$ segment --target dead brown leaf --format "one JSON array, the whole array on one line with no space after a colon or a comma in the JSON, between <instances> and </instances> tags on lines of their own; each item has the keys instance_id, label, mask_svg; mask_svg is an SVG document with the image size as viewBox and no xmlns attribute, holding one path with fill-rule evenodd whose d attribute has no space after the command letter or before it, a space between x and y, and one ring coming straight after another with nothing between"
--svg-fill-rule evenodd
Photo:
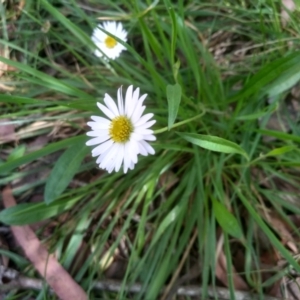
<instances>
[{"instance_id":1,"label":"dead brown leaf","mask_svg":"<svg viewBox=\"0 0 300 300\"><path fill-rule=\"evenodd\" d=\"M3 119L1 120L0 121L0 144L5 143L3 142L15 141L16 139L15 128L14 124L11 124L9 119Z\"/></svg>"},{"instance_id":2,"label":"dead brown leaf","mask_svg":"<svg viewBox=\"0 0 300 300\"><path fill-rule=\"evenodd\" d=\"M8 86L2 83L0 83L0 90L6 91L9 92L13 91L15 88L10 86Z\"/></svg>"},{"instance_id":3,"label":"dead brown leaf","mask_svg":"<svg viewBox=\"0 0 300 300\"><path fill-rule=\"evenodd\" d=\"M216 276L224 285L224 286L228 287L228 270L226 258L222 248L221 248L218 254L217 260L216 263ZM249 290L247 283L243 280L243 279L236 271L235 267L231 266L232 273L231 276L232 276L235 289L243 291L245 291ZM219 239L222 240L222 239L223 238Z\"/></svg>"},{"instance_id":4,"label":"dead brown leaf","mask_svg":"<svg viewBox=\"0 0 300 300\"><path fill-rule=\"evenodd\" d=\"M8 71L13 71L16 69L11 66L3 62L0 62L0 77L1 77ZM10 54L9 49L8 47L4 45L0 45L0 56L5 58L9 59ZM14 89L14 87L6 85L5 83L1 82L0 85L0 90L9 91L13 91Z\"/></svg>"},{"instance_id":5,"label":"dead brown leaf","mask_svg":"<svg viewBox=\"0 0 300 300\"><path fill-rule=\"evenodd\" d=\"M0 46L0 56L5 58L9 58L9 50L7 46L1 45ZM2 76L6 71L11 70L11 67L8 65L2 62L0 62L0 77L2 77Z\"/></svg>"},{"instance_id":6,"label":"dead brown leaf","mask_svg":"<svg viewBox=\"0 0 300 300\"><path fill-rule=\"evenodd\" d=\"M283 244L286 246L295 254L299 253L293 236L292 235L293 230L289 224L284 220L275 212L265 212L262 215L265 219L278 234Z\"/></svg>"},{"instance_id":7,"label":"dead brown leaf","mask_svg":"<svg viewBox=\"0 0 300 300\"><path fill-rule=\"evenodd\" d=\"M297 300L299 299L300 289L300 278L291 279L286 276L285 276L276 283L273 288L269 291L269 295L277 297L281 299L282 299L283 296L285 300Z\"/></svg>"},{"instance_id":8,"label":"dead brown leaf","mask_svg":"<svg viewBox=\"0 0 300 300\"><path fill-rule=\"evenodd\" d=\"M282 6L283 6L281 10L281 18L282 26L285 27L289 21L290 19L290 17L288 11L291 13L292 12L296 9L296 5L294 1L292 0L282 0Z\"/></svg>"},{"instance_id":9,"label":"dead brown leaf","mask_svg":"<svg viewBox=\"0 0 300 300\"><path fill-rule=\"evenodd\" d=\"M52 254L49 254L45 246L41 244L34 232L29 226L11 226L12 233L28 258L32 263L37 271L43 276L49 285L54 291L60 299L67 300L85 300L89 298L83 290L72 278L69 274L58 262ZM2 193L3 203L6 208L16 205L16 203L11 191L10 187L6 187Z\"/></svg>"},{"instance_id":10,"label":"dead brown leaf","mask_svg":"<svg viewBox=\"0 0 300 300\"><path fill-rule=\"evenodd\" d=\"M2 265L6 267L8 267L9 261L9 257L3 254L1 254L0 257L0 265ZM9 250L9 248L4 238L0 235L0 249L7 250Z\"/></svg>"}]
</instances>

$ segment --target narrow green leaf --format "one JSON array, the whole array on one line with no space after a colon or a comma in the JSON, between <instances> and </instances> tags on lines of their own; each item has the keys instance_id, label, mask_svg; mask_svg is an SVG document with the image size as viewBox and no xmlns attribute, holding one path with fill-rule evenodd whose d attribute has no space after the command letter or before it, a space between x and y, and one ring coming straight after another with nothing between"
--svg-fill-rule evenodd
<instances>
[{"instance_id":1,"label":"narrow green leaf","mask_svg":"<svg viewBox=\"0 0 300 300\"><path fill-rule=\"evenodd\" d=\"M22 104L39 104L37 105L46 104L50 104L46 101L45 101L38 99L29 98L12 95L2 94L1 93L0 98L1 102L7 103ZM53 102L50 103L53 105Z\"/></svg>"},{"instance_id":2,"label":"narrow green leaf","mask_svg":"<svg viewBox=\"0 0 300 300\"><path fill-rule=\"evenodd\" d=\"M290 134L278 131L272 130L259 129L256 131L264 135L269 136L275 137L282 140L289 140L294 141L300 143L300 137L293 134Z\"/></svg>"},{"instance_id":3,"label":"narrow green leaf","mask_svg":"<svg viewBox=\"0 0 300 300\"><path fill-rule=\"evenodd\" d=\"M3 172L8 172L15 168L39 158L55 152L66 147L76 143L83 143L85 139L86 141L86 136L81 135L83 136L78 136L69 138L55 143L50 144L43 148L34 152L30 153L12 161L11 161L5 163L1 163L0 161L0 174L5 173Z\"/></svg>"},{"instance_id":4,"label":"narrow green leaf","mask_svg":"<svg viewBox=\"0 0 300 300\"><path fill-rule=\"evenodd\" d=\"M294 86L300 79L300 61L291 68L281 74L280 76L264 89L265 93L269 95L269 97L272 97L284 92Z\"/></svg>"},{"instance_id":5,"label":"narrow green leaf","mask_svg":"<svg viewBox=\"0 0 300 300\"><path fill-rule=\"evenodd\" d=\"M34 81L34 83L47 87L47 88L61 92L61 93L73 96L80 96L84 98L91 99L91 96L83 91L63 82L62 80L57 79L54 77L42 72L22 63L11 60L5 58L0 56L0 61L3 62L8 65L15 67L15 68L28 74L33 76L34 78L27 77L27 81Z\"/></svg>"},{"instance_id":6,"label":"narrow green leaf","mask_svg":"<svg viewBox=\"0 0 300 300\"><path fill-rule=\"evenodd\" d=\"M295 64L296 65L300 66L300 52L298 51L274 61L269 64L265 65L258 73L254 75L244 87L244 88L237 93L228 100L228 102L232 102L237 100L241 98L247 97L258 92L262 92L262 96L266 93L264 89L266 85L271 83L275 80L282 75L282 73L286 72L292 68L295 68Z\"/></svg>"},{"instance_id":7,"label":"narrow green leaf","mask_svg":"<svg viewBox=\"0 0 300 300\"><path fill-rule=\"evenodd\" d=\"M41 3L48 12L52 14L55 19L56 20L57 20L68 30L78 39L78 41L84 45L86 45L92 49L95 47L89 36L77 26L67 18L59 11L48 2L50 1L45 0L41 0Z\"/></svg>"},{"instance_id":8,"label":"narrow green leaf","mask_svg":"<svg viewBox=\"0 0 300 300\"><path fill-rule=\"evenodd\" d=\"M298 262L278 239L267 224L265 223L257 212L253 203L250 202L248 198L246 198L242 192L237 186L233 185L233 187L243 204L249 212L250 216L254 219L256 223L268 238L268 242L269 240L273 245L290 264L294 267L297 272L300 272L300 267Z\"/></svg>"},{"instance_id":9,"label":"narrow green leaf","mask_svg":"<svg viewBox=\"0 0 300 300\"><path fill-rule=\"evenodd\" d=\"M35 223L56 216L62 212L71 208L81 197L77 197L68 200L64 199L59 200L52 203L48 205L44 202L36 203L25 203L10 207L1 211L0 214L0 222L10 225L23 225Z\"/></svg>"},{"instance_id":10,"label":"narrow green leaf","mask_svg":"<svg viewBox=\"0 0 300 300\"><path fill-rule=\"evenodd\" d=\"M170 130L176 119L180 103L181 99L181 87L180 85L176 83L175 85L168 85L166 89L167 94L168 108L168 114L169 112L168 119L168 129Z\"/></svg>"},{"instance_id":11,"label":"narrow green leaf","mask_svg":"<svg viewBox=\"0 0 300 300\"><path fill-rule=\"evenodd\" d=\"M180 136L186 140L196 145L208 150L225 153L234 153L243 155L248 160L250 159L245 151L245 150L235 143L232 142L225 139L214 136L197 134L191 133L176 133Z\"/></svg>"},{"instance_id":12,"label":"narrow green leaf","mask_svg":"<svg viewBox=\"0 0 300 300\"><path fill-rule=\"evenodd\" d=\"M169 0L166 0L165 3L168 8L169 14L172 22L172 26L171 45L171 51L170 55L171 61L171 65L174 66L176 50L177 32L177 24L176 15L173 6L170 2ZM174 77L175 81L177 80L175 75L174 73Z\"/></svg>"},{"instance_id":13,"label":"narrow green leaf","mask_svg":"<svg viewBox=\"0 0 300 300\"><path fill-rule=\"evenodd\" d=\"M74 258L78 252L78 249L82 243L83 238L92 220L93 219L88 216L90 216L89 211L85 211L81 216L80 220L79 220L74 229L74 232L69 241L68 244L67 248L65 250L66 257L63 263L63 266L67 269L69 269L72 263Z\"/></svg>"},{"instance_id":14,"label":"narrow green leaf","mask_svg":"<svg viewBox=\"0 0 300 300\"><path fill-rule=\"evenodd\" d=\"M178 217L182 211L181 209L182 205L176 205L168 214L163 220L157 229L153 241L154 244L166 230L170 225L178 219Z\"/></svg>"},{"instance_id":15,"label":"narrow green leaf","mask_svg":"<svg viewBox=\"0 0 300 300\"><path fill-rule=\"evenodd\" d=\"M7 257L15 263L18 267L22 268L22 269L26 267L30 264L28 260L26 260L23 256L19 255L7 250L3 249L0 248L0 254Z\"/></svg>"},{"instance_id":16,"label":"narrow green leaf","mask_svg":"<svg viewBox=\"0 0 300 300\"><path fill-rule=\"evenodd\" d=\"M278 109L278 102L274 102L274 103L264 108L262 111L247 115L240 115L236 117L236 120L243 120L241 121L248 120L256 120L262 117L271 113L272 113Z\"/></svg>"},{"instance_id":17,"label":"narrow green leaf","mask_svg":"<svg viewBox=\"0 0 300 300\"><path fill-rule=\"evenodd\" d=\"M45 192L44 199L47 204L49 204L58 198L62 194L69 184L75 174L79 168L82 161L90 149L83 144L75 144L67 149L60 157L56 163L50 174L45 187Z\"/></svg>"},{"instance_id":18,"label":"narrow green leaf","mask_svg":"<svg viewBox=\"0 0 300 300\"><path fill-rule=\"evenodd\" d=\"M296 149L296 147L292 145L288 145L290 146L285 146L274 149L267 153L265 156L278 156L291 151L295 149Z\"/></svg>"},{"instance_id":19,"label":"narrow green leaf","mask_svg":"<svg viewBox=\"0 0 300 300\"><path fill-rule=\"evenodd\" d=\"M215 199L212 199L214 212L217 221L224 231L230 235L236 238L241 239L243 235L242 231L237 220L234 216L234 215L230 213L224 205Z\"/></svg>"}]
</instances>

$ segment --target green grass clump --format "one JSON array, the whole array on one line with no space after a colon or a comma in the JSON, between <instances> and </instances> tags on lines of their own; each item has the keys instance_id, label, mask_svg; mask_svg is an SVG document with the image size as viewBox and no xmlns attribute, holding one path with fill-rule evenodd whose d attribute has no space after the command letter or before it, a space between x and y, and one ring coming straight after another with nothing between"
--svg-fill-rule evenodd
<instances>
[{"instance_id":1,"label":"green grass clump","mask_svg":"<svg viewBox=\"0 0 300 300\"><path fill-rule=\"evenodd\" d=\"M202 298L206 298L211 286L218 286L217 258L222 252L226 259L227 285L232 298L236 288L236 276L241 276L249 289L262 297L277 279L278 273L272 273L267 280L262 276L262 241L259 236L265 236L268 246L299 273L300 267L271 218L281 219L298 240L297 228L290 217L300 214L299 205L294 199L299 192L299 125L285 105L300 77L299 26L296 18L297 12L291 13L289 23L283 27L280 18L281 8L270 1L259 2L221 1L205 2L181 1L174 3L167 1L87 1L85 5L75 1L27 1L20 12L12 13L15 4L2 6L2 33L1 46L10 49L9 57L0 57L1 63L15 68L13 72L5 73L5 85L14 89L1 93L1 114L8 124L14 124L18 143L10 141L1 144L0 183L4 185L17 180L22 183L12 188L20 205L0 212L0 221L10 225L21 225L46 220L55 227L46 239L52 252L56 252L61 263L89 294L91 299L97 299L99 292L93 289L93 282L104 277L103 256L109 252L115 259L117 251L126 263L118 293L119 299L157 299L166 285L170 290L172 283L197 265L199 272L190 282L202 287ZM86 144L86 123L91 115L101 115L95 102L103 102L104 92L116 98L117 88L132 85L148 95L146 112L153 112L157 121L154 127L157 139L152 145L156 151L154 156L140 157L135 169L125 174L121 172L109 174L98 169ZM94 26L103 20L120 20L129 33L125 51L113 62L93 56L94 46L90 39ZM235 252L243 253L243 270L236 269ZM133 296L127 290L128 284L141 283L140 291ZM40 137L47 137L47 141L35 150L30 145ZM34 203L29 201L35 193L43 195L44 202ZM87 259L80 259L82 246L88 249ZM102 299L114 299L115 294L107 292ZM32 172L38 179L32 182L26 179ZM270 127L270 123L275 117L277 127Z\"/></svg>"}]
</instances>

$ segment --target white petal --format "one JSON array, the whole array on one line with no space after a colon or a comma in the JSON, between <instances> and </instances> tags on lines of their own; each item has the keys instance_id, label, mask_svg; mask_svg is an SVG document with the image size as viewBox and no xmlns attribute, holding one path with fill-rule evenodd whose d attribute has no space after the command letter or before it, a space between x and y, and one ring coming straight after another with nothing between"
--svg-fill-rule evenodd
<instances>
[{"instance_id":1,"label":"white petal","mask_svg":"<svg viewBox=\"0 0 300 300\"><path fill-rule=\"evenodd\" d=\"M145 115L140 118L135 125L137 127L144 124L155 115L153 113L149 113Z\"/></svg>"},{"instance_id":2,"label":"white petal","mask_svg":"<svg viewBox=\"0 0 300 300\"><path fill-rule=\"evenodd\" d=\"M145 108L145 106L142 106L143 102L147 96L147 94L145 94L141 96L140 99L137 100L134 105L134 110L130 116L131 116L132 120L134 123L138 121L142 114ZM133 98L135 97L133 94ZM140 113L140 114L138 113L139 111Z\"/></svg>"},{"instance_id":3,"label":"white petal","mask_svg":"<svg viewBox=\"0 0 300 300\"><path fill-rule=\"evenodd\" d=\"M129 109L130 103L132 100L132 95L133 87L131 84L127 89L125 99L125 114L128 115L128 111Z\"/></svg>"},{"instance_id":4,"label":"white petal","mask_svg":"<svg viewBox=\"0 0 300 300\"><path fill-rule=\"evenodd\" d=\"M125 30L121 30L123 31L119 33L118 36L122 41L127 42L127 32Z\"/></svg>"},{"instance_id":5,"label":"white petal","mask_svg":"<svg viewBox=\"0 0 300 300\"><path fill-rule=\"evenodd\" d=\"M110 160L105 167L101 166L100 167L107 170L110 174L111 173L115 166L115 162L114 160Z\"/></svg>"},{"instance_id":6,"label":"white petal","mask_svg":"<svg viewBox=\"0 0 300 300\"><path fill-rule=\"evenodd\" d=\"M90 146L94 145L99 144L109 139L109 136L108 135L106 136L97 137L86 142L87 147L88 146Z\"/></svg>"},{"instance_id":7,"label":"white petal","mask_svg":"<svg viewBox=\"0 0 300 300\"><path fill-rule=\"evenodd\" d=\"M111 148L110 152L106 155L105 159L101 162L100 166L101 168L105 168L111 164L113 162L114 165L115 163L115 157L117 154L119 148L119 144L117 143L115 143Z\"/></svg>"},{"instance_id":8,"label":"white petal","mask_svg":"<svg viewBox=\"0 0 300 300\"><path fill-rule=\"evenodd\" d=\"M132 133L131 134L130 139L134 139L135 141L139 141L144 139L144 135L139 133L134 132Z\"/></svg>"},{"instance_id":9,"label":"white petal","mask_svg":"<svg viewBox=\"0 0 300 300\"><path fill-rule=\"evenodd\" d=\"M96 162L99 166L99 168L101 163L104 159L105 161L106 156L110 153L111 149L113 146L112 144L111 147L110 147L103 152L97 159Z\"/></svg>"},{"instance_id":10,"label":"white petal","mask_svg":"<svg viewBox=\"0 0 300 300\"><path fill-rule=\"evenodd\" d=\"M126 41L127 32L124 30L123 29L122 23L119 22L117 25L116 32L117 30L116 34L119 38Z\"/></svg>"},{"instance_id":11,"label":"white petal","mask_svg":"<svg viewBox=\"0 0 300 300\"><path fill-rule=\"evenodd\" d=\"M110 167L105 170L109 171L107 172L110 173L113 171L114 167L112 164Z\"/></svg>"},{"instance_id":12,"label":"white petal","mask_svg":"<svg viewBox=\"0 0 300 300\"><path fill-rule=\"evenodd\" d=\"M136 128L135 131L135 133L142 135L151 135L153 132L153 130L141 128Z\"/></svg>"},{"instance_id":13,"label":"white petal","mask_svg":"<svg viewBox=\"0 0 300 300\"><path fill-rule=\"evenodd\" d=\"M98 146L92 150L92 156L95 157L101 155L103 153L112 146L113 142L112 140L109 140L105 142Z\"/></svg>"},{"instance_id":14,"label":"white petal","mask_svg":"<svg viewBox=\"0 0 300 300\"><path fill-rule=\"evenodd\" d=\"M126 167L128 169L131 162L130 150L129 143L125 143L127 144L124 144L124 164Z\"/></svg>"},{"instance_id":15,"label":"white petal","mask_svg":"<svg viewBox=\"0 0 300 300\"><path fill-rule=\"evenodd\" d=\"M117 96L118 100L118 104L120 115L123 115L124 113L124 103L122 95L122 88L121 86L118 90Z\"/></svg>"},{"instance_id":16,"label":"white petal","mask_svg":"<svg viewBox=\"0 0 300 300\"><path fill-rule=\"evenodd\" d=\"M139 150L137 142L133 141L128 142L125 146L127 147L127 153L129 156L132 162L137 163L138 159L137 160L137 156L139 152Z\"/></svg>"},{"instance_id":17,"label":"white petal","mask_svg":"<svg viewBox=\"0 0 300 300\"><path fill-rule=\"evenodd\" d=\"M87 136L96 137L102 137L108 135L108 130L93 130L95 131L90 131L86 133Z\"/></svg>"},{"instance_id":18,"label":"white petal","mask_svg":"<svg viewBox=\"0 0 300 300\"><path fill-rule=\"evenodd\" d=\"M97 162L98 163L100 168L105 169L106 169L106 166L109 166L113 161L114 160L109 160L110 154L111 156L112 151L114 151L115 147L115 142L111 147L104 152L98 157Z\"/></svg>"},{"instance_id":19,"label":"white petal","mask_svg":"<svg viewBox=\"0 0 300 300\"><path fill-rule=\"evenodd\" d=\"M91 116L91 119L96 122L99 123L110 123L110 120L107 119L102 117L96 116Z\"/></svg>"},{"instance_id":20,"label":"white petal","mask_svg":"<svg viewBox=\"0 0 300 300\"><path fill-rule=\"evenodd\" d=\"M144 106L140 107L137 107L131 118L132 123L135 124L139 119L143 113L146 107Z\"/></svg>"},{"instance_id":21,"label":"white petal","mask_svg":"<svg viewBox=\"0 0 300 300\"><path fill-rule=\"evenodd\" d=\"M96 44L101 42L105 39L106 35L102 30L102 27L100 25L94 29L91 40Z\"/></svg>"},{"instance_id":22,"label":"white petal","mask_svg":"<svg viewBox=\"0 0 300 300\"><path fill-rule=\"evenodd\" d=\"M140 129L146 129L150 127L157 122L155 121L157 120L152 120L150 121L145 123L139 126L136 126L135 124L135 128Z\"/></svg>"},{"instance_id":23,"label":"white petal","mask_svg":"<svg viewBox=\"0 0 300 300\"><path fill-rule=\"evenodd\" d=\"M130 118L133 114L136 108L138 101L139 92L139 88L137 88L133 93L131 99L128 99L128 107L127 116Z\"/></svg>"},{"instance_id":24,"label":"white petal","mask_svg":"<svg viewBox=\"0 0 300 300\"><path fill-rule=\"evenodd\" d=\"M100 52L97 48L94 52L94 55L98 57L102 57L103 56L102 52Z\"/></svg>"},{"instance_id":25,"label":"white petal","mask_svg":"<svg viewBox=\"0 0 300 300\"><path fill-rule=\"evenodd\" d=\"M102 112L108 117L111 119L113 119L115 116L107 107L98 102L97 101L97 105Z\"/></svg>"},{"instance_id":26,"label":"white petal","mask_svg":"<svg viewBox=\"0 0 300 300\"><path fill-rule=\"evenodd\" d=\"M133 170L135 165L132 161L129 167L132 171Z\"/></svg>"},{"instance_id":27,"label":"white petal","mask_svg":"<svg viewBox=\"0 0 300 300\"><path fill-rule=\"evenodd\" d=\"M113 99L106 93L104 99L104 101L106 105L109 109L115 116L115 117L120 115L119 111Z\"/></svg>"},{"instance_id":28,"label":"white petal","mask_svg":"<svg viewBox=\"0 0 300 300\"><path fill-rule=\"evenodd\" d=\"M147 96L147 94L142 95L139 99L140 105L142 105Z\"/></svg>"},{"instance_id":29,"label":"white petal","mask_svg":"<svg viewBox=\"0 0 300 300\"><path fill-rule=\"evenodd\" d=\"M116 159L115 166L115 170L117 173L120 169L124 158L124 144L120 144L119 151Z\"/></svg>"},{"instance_id":30,"label":"white petal","mask_svg":"<svg viewBox=\"0 0 300 300\"><path fill-rule=\"evenodd\" d=\"M133 102L137 102L139 98L140 89L139 88L135 88L137 89L133 92L132 99L135 101Z\"/></svg>"},{"instance_id":31,"label":"white petal","mask_svg":"<svg viewBox=\"0 0 300 300\"><path fill-rule=\"evenodd\" d=\"M88 122L87 125L91 127L92 130L101 130L106 129L106 130L108 129L111 122L107 120L108 121L104 123L103 121L103 123L99 122Z\"/></svg>"},{"instance_id":32,"label":"white petal","mask_svg":"<svg viewBox=\"0 0 300 300\"><path fill-rule=\"evenodd\" d=\"M147 150L146 150L142 144L143 143L138 143L139 149L139 153L144 156L147 156L148 154Z\"/></svg>"},{"instance_id":33,"label":"white petal","mask_svg":"<svg viewBox=\"0 0 300 300\"><path fill-rule=\"evenodd\" d=\"M143 138L144 140L151 141L155 141L156 139L156 137L155 136L151 134L152 135L144 135Z\"/></svg>"},{"instance_id":34,"label":"white petal","mask_svg":"<svg viewBox=\"0 0 300 300\"><path fill-rule=\"evenodd\" d=\"M155 154L155 150L151 147L153 146L150 146L146 141L142 141L140 142L147 151L149 154Z\"/></svg>"},{"instance_id":35,"label":"white petal","mask_svg":"<svg viewBox=\"0 0 300 300\"><path fill-rule=\"evenodd\" d=\"M106 22L104 22L103 25L104 30L108 31L112 31L114 28L114 23L115 23L114 21L110 21L110 22L108 21Z\"/></svg>"},{"instance_id":36,"label":"white petal","mask_svg":"<svg viewBox=\"0 0 300 300\"><path fill-rule=\"evenodd\" d=\"M101 130L99 131L104 130L106 130L108 132L110 125L111 122L110 122L107 124L94 123L92 126L92 124L88 124L91 128L91 130L96 131ZM91 123L90 121L89 123Z\"/></svg>"}]
</instances>

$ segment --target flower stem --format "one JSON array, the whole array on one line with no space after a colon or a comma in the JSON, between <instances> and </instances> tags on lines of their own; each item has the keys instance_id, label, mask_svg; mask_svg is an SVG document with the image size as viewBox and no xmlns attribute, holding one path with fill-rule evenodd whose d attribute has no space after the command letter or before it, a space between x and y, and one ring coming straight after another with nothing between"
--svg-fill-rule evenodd
<instances>
[{"instance_id":1,"label":"flower stem","mask_svg":"<svg viewBox=\"0 0 300 300\"><path fill-rule=\"evenodd\" d=\"M202 112L202 113L196 116L185 120L177 123L173 124L169 130L168 126L154 131L154 135L155 134L163 133L164 132L180 126L190 122L197 119L201 117L205 114L205 111Z\"/></svg>"}]
</instances>

